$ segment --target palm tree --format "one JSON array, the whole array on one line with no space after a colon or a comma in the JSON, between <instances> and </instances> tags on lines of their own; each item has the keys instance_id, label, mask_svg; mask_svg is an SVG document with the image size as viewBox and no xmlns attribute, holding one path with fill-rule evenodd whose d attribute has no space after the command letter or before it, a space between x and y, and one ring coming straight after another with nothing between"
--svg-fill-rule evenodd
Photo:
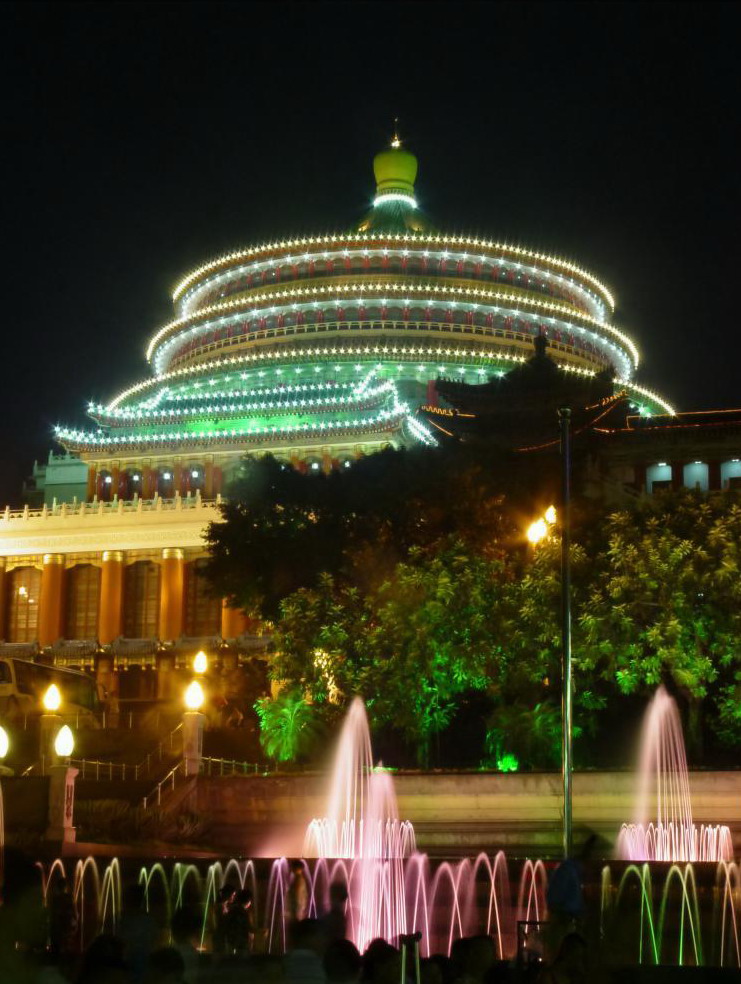
<instances>
[{"instance_id":1,"label":"palm tree","mask_svg":"<svg viewBox=\"0 0 741 984\"><path fill-rule=\"evenodd\" d=\"M293 690L280 695L274 699L264 698L257 701L255 707L260 720L260 740L263 750L268 757L278 761L294 761L299 757L308 753L315 744L321 733L321 725L314 705L306 701L299 690Z\"/></svg>"}]
</instances>

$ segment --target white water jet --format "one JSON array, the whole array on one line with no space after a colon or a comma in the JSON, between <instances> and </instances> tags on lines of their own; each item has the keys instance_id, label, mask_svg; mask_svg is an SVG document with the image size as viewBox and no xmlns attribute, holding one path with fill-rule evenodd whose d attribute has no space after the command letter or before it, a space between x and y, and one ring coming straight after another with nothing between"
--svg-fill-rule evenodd
<instances>
[{"instance_id":1,"label":"white water jet","mask_svg":"<svg viewBox=\"0 0 741 984\"><path fill-rule=\"evenodd\" d=\"M307 830L304 848L305 857L343 858L351 861L347 882L350 906L353 916L349 926L350 934L361 952L373 938L381 937L394 942L406 929L406 908L404 886L404 860L415 852L415 837L411 823L400 821L393 779L390 773L374 768L369 728L364 703L360 698L354 698L340 734L333 770L326 816L312 820Z\"/></svg>"},{"instance_id":2,"label":"white water jet","mask_svg":"<svg viewBox=\"0 0 741 984\"><path fill-rule=\"evenodd\" d=\"M692 805L684 740L681 722L676 703L662 685L656 692L645 714L641 738L637 796L633 822L622 826L617 843L618 858L634 861L724 861L732 858L732 840L729 828L723 825L696 825L693 821Z\"/></svg>"}]
</instances>

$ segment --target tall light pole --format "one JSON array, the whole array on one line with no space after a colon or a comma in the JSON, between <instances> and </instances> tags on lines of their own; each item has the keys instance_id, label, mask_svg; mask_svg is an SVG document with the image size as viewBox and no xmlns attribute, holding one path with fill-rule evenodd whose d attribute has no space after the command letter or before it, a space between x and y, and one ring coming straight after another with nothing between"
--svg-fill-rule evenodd
<instances>
[{"instance_id":1,"label":"tall light pole","mask_svg":"<svg viewBox=\"0 0 741 984\"><path fill-rule=\"evenodd\" d=\"M562 406L558 411L561 437L561 477L562 483L561 512L561 588L562 630L562 768L563 790L563 856L568 859L572 852L572 745L573 701L571 634L571 577L570 554L571 524L570 502L571 498L571 408Z\"/></svg>"}]
</instances>

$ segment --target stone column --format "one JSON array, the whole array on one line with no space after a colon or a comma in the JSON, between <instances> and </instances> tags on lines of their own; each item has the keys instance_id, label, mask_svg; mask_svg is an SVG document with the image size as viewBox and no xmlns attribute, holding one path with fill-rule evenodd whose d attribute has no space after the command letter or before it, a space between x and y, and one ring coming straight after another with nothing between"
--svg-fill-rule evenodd
<instances>
[{"instance_id":1,"label":"stone column","mask_svg":"<svg viewBox=\"0 0 741 984\"><path fill-rule=\"evenodd\" d=\"M90 464L88 469L87 488L87 495L86 497L88 502L92 502L97 490L97 471L95 465Z\"/></svg>"},{"instance_id":2,"label":"stone column","mask_svg":"<svg viewBox=\"0 0 741 984\"><path fill-rule=\"evenodd\" d=\"M211 499L214 497L213 478L213 464L212 460L207 460L204 464L204 484L203 495L205 499Z\"/></svg>"},{"instance_id":3,"label":"stone column","mask_svg":"<svg viewBox=\"0 0 741 984\"><path fill-rule=\"evenodd\" d=\"M241 609L228 607L225 600L222 603L221 636L225 639L235 638L246 631L248 620L244 613Z\"/></svg>"},{"instance_id":4,"label":"stone column","mask_svg":"<svg viewBox=\"0 0 741 984\"><path fill-rule=\"evenodd\" d=\"M182 634L183 629L184 575L184 551L179 548L165 548L162 555L160 601L159 638L163 641L172 641L178 639Z\"/></svg>"},{"instance_id":5,"label":"stone column","mask_svg":"<svg viewBox=\"0 0 741 984\"><path fill-rule=\"evenodd\" d=\"M722 489L721 472L721 462L716 460L708 462L708 489L711 491L716 491Z\"/></svg>"},{"instance_id":6,"label":"stone column","mask_svg":"<svg viewBox=\"0 0 741 984\"><path fill-rule=\"evenodd\" d=\"M645 492L647 487L647 469L645 463L642 463L634 465L634 487L640 492Z\"/></svg>"},{"instance_id":7,"label":"stone column","mask_svg":"<svg viewBox=\"0 0 741 984\"><path fill-rule=\"evenodd\" d=\"M183 714L183 753L185 776L191 776L198 775L202 761L203 733L206 721L206 716L198 711L188 711Z\"/></svg>"},{"instance_id":8,"label":"stone column","mask_svg":"<svg viewBox=\"0 0 741 984\"><path fill-rule=\"evenodd\" d=\"M154 492L154 476L150 465L147 464L142 467L141 488L140 493L142 498L146 500L153 498Z\"/></svg>"},{"instance_id":9,"label":"stone column","mask_svg":"<svg viewBox=\"0 0 741 984\"><path fill-rule=\"evenodd\" d=\"M178 494L183 495L182 485L183 473L183 468L180 461L176 460L173 466L172 475L173 473L173 497L176 497Z\"/></svg>"},{"instance_id":10,"label":"stone column","mask_svg":"<svg viewBox=\"0 0 741 984\"><path fill-rule=\"evenodd\" d=\"M672 483L672 489L678 490L684 487L684 466L685 462L681 461L671 461L672 475L671 481Z\"/></svg>"},{"instance_id":11,"label":"stone column","mask_svg":"<svg viewBox=\"0 0 741 984\"><path fill-rule=\"evenodd\" d=\"M7 628L6 623L6 594L7 590L6 577L6 561L4 557L0 557L0 638L7 638L6 632Z\"/></svg>"},{"instance_id":12,"label":"stone column","mask_svg":"<svg viewBox=\"0 0 741 984\"><path fill-rule=\"evenodd\" d=\"M64 556L59 554L44 554L43 559L38 627L38 637L40 645L49 646L62 636L62 596L64 569Z\"/></svg>"},{"instance_id":13,"label":"stone column","mask_svg":"<svg viewBox=\"0 0 741 984\"><path fill-rule=\"evenodd\" d=\"M77 768L72 768L65 764L59 764L51 767L49 771L50 777L47 826L44 839L65 845L75 842L75 830L73 822L75 779L78 773Z\"/></svg>"},{"instance_id":14,"label":"stone column","mask_svg":"<svg viewBox=\"0 0 741 984\"><path fill-rule=\"evenodd\" d=\"M98 635L100 643L106 645L123 635L123 594L124 572L124 555L122 551L103 551Z\"/></svg>"}]
</instances>

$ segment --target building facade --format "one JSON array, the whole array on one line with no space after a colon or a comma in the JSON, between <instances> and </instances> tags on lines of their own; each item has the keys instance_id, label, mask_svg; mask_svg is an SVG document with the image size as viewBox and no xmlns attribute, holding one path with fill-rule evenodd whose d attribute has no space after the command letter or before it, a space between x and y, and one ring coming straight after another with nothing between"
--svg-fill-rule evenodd
<instances>
[{"instance_id":1,"label":"building facade","mask_svg":"<svg viewBox=\"0 0 741 984\"><path fill-rule=\"evenodd\" d=\"M664 399L636 381L640 358L635 342L613 319L615 304L609 289L590 273L567 260L505 243L436 231L418 205L415 188L418 161L395 139L375 159L376 194L368 214L349 232L286 239L234 251L188 273L173 291L173 319L154 331L146 351L152 372L103 404L87 406L90 424L58 427L54 436L64 450L33 470L24 511L0 513L0 648L92 671L109 694L169 698L171 673L204 645L234 667L265 647L242 614L209 595L201 573L207 554L204 531L219 518L218 501L244 454L272 454L287 465L307 472L349 467L360 455L419 442L434 446L440 434L419 408L439 405L438 380L475 385L499 380L531 359L535 340L545 338L555 374L563 378L606 380L611 394L628 402L637 419L646 422L674 411ZM646 486L650 492L662 478L646 471ZM738 473L721 464L720 476L735 481ZM615 468L633 466L614 451Z\"/></svg>"}]
</instances>

